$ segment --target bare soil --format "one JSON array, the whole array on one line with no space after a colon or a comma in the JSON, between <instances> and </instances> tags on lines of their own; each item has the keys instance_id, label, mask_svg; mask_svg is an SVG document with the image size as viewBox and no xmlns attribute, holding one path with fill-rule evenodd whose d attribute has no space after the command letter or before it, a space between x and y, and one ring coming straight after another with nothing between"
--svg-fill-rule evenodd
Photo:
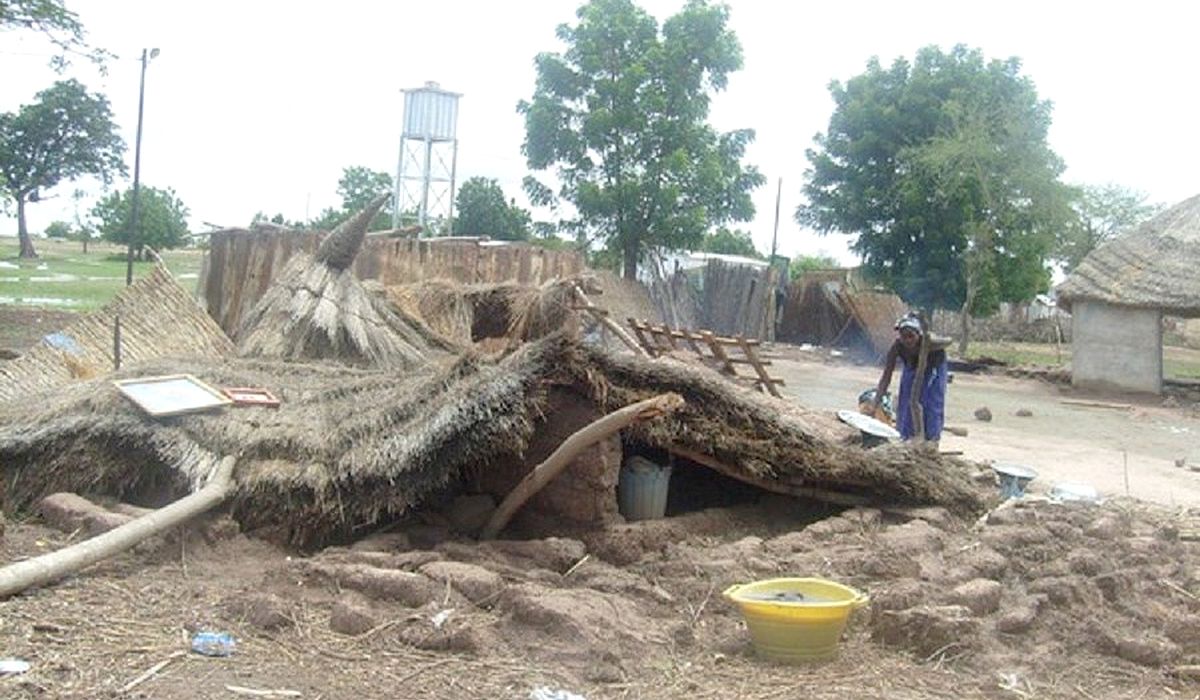
<instances>
[{"instance_id":1,"label":"bare soil","mask_svg":"<svg viewBox=\"0 0 1200 700\"><path fill-rule=\"evenodd\" d=\"M570 691L588 698L1200 698L1200 683L1188 678L1186 667L1200 663L1200 519L1199 475L1165 462L1193 446L1197 420L1187 410L1143 402L1130 411L1066 406L1057 388L1031 380L959 376L950 390L950 424L969 427L969 435L942 443L977 460L1005 455L1038 468L1041 489L1061 477L1092 482L1111 497L1101 505L1011 502L975 522L961 522L939 509L833 511L804 501L764 495L756 502L580 533L529 533L529 539L484 543L451 535L433 513L348 546L307 553L281 549L215 515L60 582L0 602L0 656L30 661L29 673L0 678L0 698L238 698L251 691L291 690L306 698L529 698L535 688ZM720 595L729 585L780 576L821 576L867 591L872 603L853 617L836 660L803 667L775 666L756 657L739 612ZM877 378L876 370L776 351L772 371L786 378L789 398L817 407L846 408ZM28 519L9 523L0 543L0 564L64 547L83 536ZM214 659L189 652L189 639L198 630L229 632L238 642L233 655ZM1129 454L1130 491L1137 499L1125 498L1120 449ZM974 421L972 411L986 403L996 417L988 425Z\"/></svg>"},{"instance_id":2,"label":"bare soil","mask_svg":"<svg viewBox=\"0 0 1200 700\"><path fill-rule=\"evenodd\" d=\"M66 311L8 304L0 304L0 359L21 354L47 334L60 330L75 318L75 313Z\"/></svg>"}]
</instances>

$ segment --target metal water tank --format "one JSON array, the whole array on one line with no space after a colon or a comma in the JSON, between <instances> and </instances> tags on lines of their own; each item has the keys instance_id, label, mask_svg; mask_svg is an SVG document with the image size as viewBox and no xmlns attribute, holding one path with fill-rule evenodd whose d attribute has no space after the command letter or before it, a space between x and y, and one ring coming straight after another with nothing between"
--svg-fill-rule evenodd
<instances>
[{"instance_id":1,"label":"metal water tank","mask_svg":"<svg viewBox=\"0 0 1200 700\"><path fill-rule=\"evenodd\" d=\"M438 142L455 140L459 94L441 89L438 83L429 81L423 87L403 90L404 96L404 114L403 137Z\"/></svg>"}]
</instances>

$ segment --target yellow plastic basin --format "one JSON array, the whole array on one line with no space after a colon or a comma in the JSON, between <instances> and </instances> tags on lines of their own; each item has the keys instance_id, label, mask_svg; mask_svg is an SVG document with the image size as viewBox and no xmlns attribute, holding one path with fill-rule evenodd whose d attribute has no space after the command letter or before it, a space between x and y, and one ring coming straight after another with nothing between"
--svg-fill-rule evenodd
<instances>
[{"instance_id":1,"label":"yellow plastic basin","mask_svg":"<svg viewBox=\"0 0 1200 700\"><path fill-rule=\"evenodd\" d=\"M753 645L760 655L773 661L792 664L829 659L836 655L838 643L852 610L860 608L870 600L866 595L849 587L820 578L778 578L746 584L733 585L724 591L723 596L738 606L747 623Z\"/></svg>"}]
</instances>

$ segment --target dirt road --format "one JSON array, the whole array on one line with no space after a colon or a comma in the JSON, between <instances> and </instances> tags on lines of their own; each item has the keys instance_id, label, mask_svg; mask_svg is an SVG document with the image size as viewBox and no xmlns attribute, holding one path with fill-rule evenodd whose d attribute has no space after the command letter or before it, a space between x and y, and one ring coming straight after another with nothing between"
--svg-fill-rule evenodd
<instances>
[{"instance_id":1,"label":"dirt road","mask_svg":"<svg viewBox=\"0 0 1200 700\"><path fill-rule=\"evenodd\" d=\"M1163 407L1157 400L1080 394L1068 387L1060 387L1035 380L956 374L947 396L947 425L968 428L967 438L943 435L942 450L959 450L970 460L1013 462L1033 467L1040 475L1030 486L1032 492L1044 492L1060 481L1083 482L1093 486L1106 496L1126 495L1126 455L1128 462L1128 495L1167 506L1200 506L1200 473L1174 464L1179 458L1200 469L1200 420L1190 410ZM815 354L779 345L772 371L786 381L785 395L812 407L834 410L853 408L858 394L878 382L879 370L873 367L825 363ZM1062 403L1067 398L1132 404L1132 410L1074 406ZM973 411L986 405L994 416L991 422L976 421ZM1033 417L1016 417L1018 409L1029 409ZM899 387L897 374L891 391Z\"/></svg>"}]
</instances>

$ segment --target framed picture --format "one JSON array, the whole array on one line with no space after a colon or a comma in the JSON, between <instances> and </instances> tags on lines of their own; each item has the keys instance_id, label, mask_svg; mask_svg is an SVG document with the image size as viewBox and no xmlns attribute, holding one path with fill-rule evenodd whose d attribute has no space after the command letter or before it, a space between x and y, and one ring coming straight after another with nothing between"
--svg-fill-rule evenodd
<instances>
[{"instance_id":1,"label":"framed picture","mask_svg":"<svg viewBox=\"0 0 1200 700\"><path fill-rule=\"evenodd\" d=\"M232 400L213 387L188 374L180 374L154 377L120 380L113 381L117 389L150 416L163 417L204 411L222 407L231 404Z\"/></svg>"},{"instance_id":2,"label":"framed picture","mask_svg":"<svg viewBox=\"0 0 1200 700\"><path fill-rule=\"evenodd\" d=\"M221 390L235 405L256 406L275 408L279 407L281 401L267 389L251 387L226 387Z\"/></svg>"}]
</instances>

